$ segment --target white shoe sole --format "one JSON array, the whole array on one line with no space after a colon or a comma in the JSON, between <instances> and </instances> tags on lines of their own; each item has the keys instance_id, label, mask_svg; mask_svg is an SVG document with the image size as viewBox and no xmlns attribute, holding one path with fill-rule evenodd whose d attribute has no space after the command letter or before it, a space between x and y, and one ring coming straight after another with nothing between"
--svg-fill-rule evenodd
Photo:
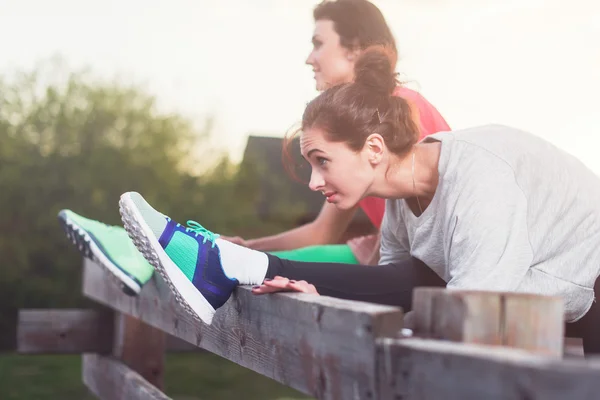
<instances>
[{"instance_id":1,"label":"white shoe sole","mask_svg":"<svg viewBox=\"0 0 600 400\"><path fill-rule=\"evenodd\" d=\"M138 295L142 287L134 280L126 274L110 260L98 246L92 238L83 227L79 226L76 222L69 218L67 214L65 212L58 217L64 230L68 237L83 255L108 271L112 281L120 285L124 293L131 296Z\"/></svg>"},{"instance_id":2,"label":"white shoe sole","mask_svg":"<svg viewBox=\"0 0 600 400\"><path fill-rule=\"evenodd\" d=\"M175 295L176 301L194 318L210 325L216 311L207 300L170 258L159 243L152 230L147 224L129 194L125 193L120 197L119 208L125 229L138 249L163 278Z\"/></svg>"}]
</instances>

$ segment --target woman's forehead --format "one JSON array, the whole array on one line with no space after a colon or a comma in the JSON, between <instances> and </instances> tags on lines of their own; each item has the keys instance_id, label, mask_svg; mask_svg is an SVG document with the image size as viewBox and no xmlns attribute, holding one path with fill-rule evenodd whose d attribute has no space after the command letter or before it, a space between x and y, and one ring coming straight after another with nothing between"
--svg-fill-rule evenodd
<instances>
[{"instance_id":1,"label":"woman's forehead","mask_svg":"<svg viewBox=\"0 0 600 400\"><path fill-rule=\"evenodd\" d=\"M330 20L322 19L324 20L316 20L314 29L313 36L317 36L322 38L329 37L334 37L339 36L335 30L334 22Z\"/></svg>"},{"instance_id":2,"label":"woman's forehead","mask_svg":"<svg viewBox=\"0 0 600 400\"><path fill-rule=\"evenodd\" d=\"M353 152L345 141L333 141L329 139L325 130L318 128L312 128L304 131L300 134L300 147L301 153L305 156L310 152L314 150L319 150L324 153L333 154L340 154L348 151Z\"/></svg>"},{"instance_id":3,"label":"woman's forehead","mask_svg":"<svg viewBox=\"0 0 600 400\"><path fill-rule=\"evenodd\" d=\"M325 138L323 130L318 128L312 128L303 130L300 136L300 147L303 154L307 152L316 147L322 147L326 146L329 142Z\"/></svg>"}]
</instances>

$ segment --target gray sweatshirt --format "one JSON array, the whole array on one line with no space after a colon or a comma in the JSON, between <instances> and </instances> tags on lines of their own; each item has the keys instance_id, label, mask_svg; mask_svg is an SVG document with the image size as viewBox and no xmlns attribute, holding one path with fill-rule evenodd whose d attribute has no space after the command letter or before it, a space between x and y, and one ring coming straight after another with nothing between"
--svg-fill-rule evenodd
<instances>
[{"instance_id":1,"label":"gray sweatshirt","mask_svg":"<svg viewBox=\"0 0 600 400\"><path fill-rule=\"evenodd\" d=\"M413 256L423 261L448 283L448 288L499 291L512 291L561 296L564 300L566 321L573 322L582 317L590 308L594 299L593 285L600 272L600 178L574 157L531 134L507 126L490 125L457 131L440 133L428 137L425 141L440 141L439 181L433 200L421 216L416 217L404 200L387 200L382 232L380 264L388 264Z\"/></svg>"}]
</instances>

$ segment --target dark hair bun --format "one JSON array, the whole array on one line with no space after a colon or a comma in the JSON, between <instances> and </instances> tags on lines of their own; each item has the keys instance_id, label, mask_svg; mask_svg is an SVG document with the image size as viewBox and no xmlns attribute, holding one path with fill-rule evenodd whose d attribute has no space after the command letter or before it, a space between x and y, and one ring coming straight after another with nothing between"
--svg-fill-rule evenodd
<instances>
[{"instance_id":1,"label":"dark hair bun","mask_svg":"<svg viewBox=\"0 0 600 400\"><path fill-rule=\"evenodd\" d=\"M397 56L396 52L392 48L381 46L371 46L363 51L356 63L354 68L355 76L355 82L383 95L392 95L396 87L397 83L395 68Z\"/></svg>"}]
</instances>

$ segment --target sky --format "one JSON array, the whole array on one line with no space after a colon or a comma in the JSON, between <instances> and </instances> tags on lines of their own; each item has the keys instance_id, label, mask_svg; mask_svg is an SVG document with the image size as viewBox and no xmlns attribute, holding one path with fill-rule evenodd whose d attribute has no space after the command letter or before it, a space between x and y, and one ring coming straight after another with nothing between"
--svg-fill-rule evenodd
<instances>
[{"instance_id":1,"label":"sky","mask_svg":"<svg viewBox=\"0 0 600 400\"><path fill-rule=\"evenodd\" d=\"M215 116L214 139L218 145L229 148L233 160L240 159L249 134L281 136L299 122L305 105L316 95L311 69L304 62L310 50L313 26L312 9L317 1L295 0L0 0L0 74L33 66L56 55L61 55L72 69L89 66L96 75L140 84L157 97L161 110L179 112L202 126L206 116ZM400 53L399 71L409 87L420 91L445 117L454 130L487 123L504 123L535 133L578 157L596 172L600 173L600 55L600 2L595 0L382 0L373 2L381 8L397 40Z\"/></svg>"}]
</instances>

